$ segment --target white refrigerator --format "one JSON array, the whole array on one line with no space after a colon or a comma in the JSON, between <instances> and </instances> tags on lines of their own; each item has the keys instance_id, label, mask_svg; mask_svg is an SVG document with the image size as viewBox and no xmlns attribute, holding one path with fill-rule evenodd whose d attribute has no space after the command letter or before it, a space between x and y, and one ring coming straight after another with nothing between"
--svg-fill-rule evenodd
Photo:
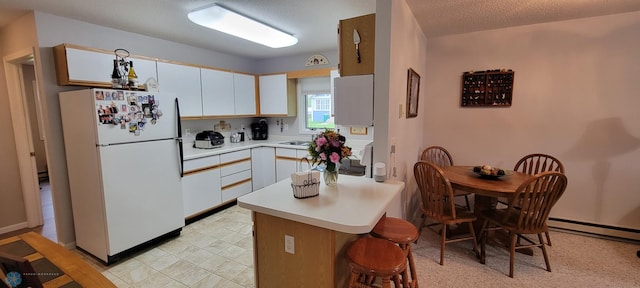
<instances>
[{"instance_id":1,"label":"white refrigerator","mask_svg":"<svg viewBox=\"0 0 640 288\"><path fill-rule=\"evenodd\" d=\"M164 238L179 235L184 223L181 186L182 166L182 148L178 102L175 95L137 91L102 89L87 89L59 93L60 105L76 240L76 246L108 264L115 262L126 253Z\"/></svg>"}]
</instances>

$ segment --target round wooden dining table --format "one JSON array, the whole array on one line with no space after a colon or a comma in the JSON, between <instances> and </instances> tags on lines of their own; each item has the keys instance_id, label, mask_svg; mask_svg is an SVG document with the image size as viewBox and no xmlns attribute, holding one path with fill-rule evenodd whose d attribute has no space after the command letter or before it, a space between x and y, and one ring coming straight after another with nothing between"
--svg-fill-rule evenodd
<instances>
[{"instance_id":1,"label":"round wooden dining table","mask_svg":"<svg viewBox=\"0 0 640 288\"><path fill-rule=\"evenodd\" d=\"M533 177L532 175L515 171L508 171L514 174L503 176L499 178L489 178L481 177L472 170L474 166L450 166L446 167L441 167L445 175L449 180L453 188L474 193L477 195L496 199L499 197L508 197L525 181Z\"/></svg>"},{"instance_id":2,"label":"round wooden dining table","mask_svg":"<svg viewBox=\"0 0 640 288\"><path fill-rule=\"evenodd\" d=\"M445 175L450 181L452 188L474 193L474 212L477 216L480 211L496 209L498 197L505 197L509 198L523 182L533 177L532 175L515 171L509 171L511 175L507 175L497 178L484 178L472 171L474 166L448 166L442 168ZM482 224L482 220L474 221L474 230L479 234ZM531 255L533 251L528 251L518 250L518 252ZM465 233L468 231L450 231L454 234L461 233ZM463 225L457 228L462 228L467 227ZM503 242L501 238L498 242Z\"/></svg>"}]
</instances>

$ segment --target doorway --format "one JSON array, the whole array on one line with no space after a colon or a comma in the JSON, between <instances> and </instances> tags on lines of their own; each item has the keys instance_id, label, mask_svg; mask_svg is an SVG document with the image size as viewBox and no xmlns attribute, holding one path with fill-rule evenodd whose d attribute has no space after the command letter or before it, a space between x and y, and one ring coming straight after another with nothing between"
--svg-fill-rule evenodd
<instances>
[{"instance_id":1,"label":"doorway","mask_svg":"<svg viewBox=\"0 0 640 288\"><path fill-rule=\"evenodd\" d=\"M27 228L57 242L51 190L48 181L47 157L45 148L44 114L42 110L44 104L41 100L38 85L35 61L33 48L3 57L8 89L12 123L14 134L22 189L27 221Z\"/></svg>"}]
</instances>

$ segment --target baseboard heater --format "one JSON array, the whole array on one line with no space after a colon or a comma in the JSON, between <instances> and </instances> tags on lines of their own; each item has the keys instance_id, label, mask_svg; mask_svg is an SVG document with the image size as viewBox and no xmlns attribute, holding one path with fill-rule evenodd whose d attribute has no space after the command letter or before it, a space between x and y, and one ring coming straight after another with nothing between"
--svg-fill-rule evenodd
<instances>
[{"instance_id":1,"label":"baseboard heater","mask_svg":"<svg viewBox=\"0 0 640 288\"><path fill-rule=\"evenodd\" d=\"M580 232L598 235L602 236L619 238L640 241L640 230L606 225L583 222L556 218L548 218L547 224L552 228L556 228Z\"/></svg>"}]
</instances>

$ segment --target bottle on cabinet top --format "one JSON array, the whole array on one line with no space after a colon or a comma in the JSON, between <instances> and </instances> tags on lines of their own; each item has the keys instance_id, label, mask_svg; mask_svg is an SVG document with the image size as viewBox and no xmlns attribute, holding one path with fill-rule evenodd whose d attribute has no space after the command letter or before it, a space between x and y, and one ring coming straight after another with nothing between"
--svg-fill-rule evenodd
<instances>
[{"instance_id":1,"label":"bottle on cabinet top","mask_svg":"<svg viewBox=\"0 0 640 288\"><path fill-rule=\"evenodd\" d=\"M119 69L118 61L115 58L113 61L113 69L111 77L112 79L112 88L122 88L121 83L121 75Z\"/></svg>"},{"instance_id":2,"label":"bottle on cabinet top","mask_svg":"<svg viewBox=\"0 0 640 288\"><path fill-rule=\"evenodd\" d=\"M133 65L133 61L129 61L129 69L127 77L128 79L128 85L130 89L137 89L138 83L138 78Z\"/></svg>"}]
</instances>

